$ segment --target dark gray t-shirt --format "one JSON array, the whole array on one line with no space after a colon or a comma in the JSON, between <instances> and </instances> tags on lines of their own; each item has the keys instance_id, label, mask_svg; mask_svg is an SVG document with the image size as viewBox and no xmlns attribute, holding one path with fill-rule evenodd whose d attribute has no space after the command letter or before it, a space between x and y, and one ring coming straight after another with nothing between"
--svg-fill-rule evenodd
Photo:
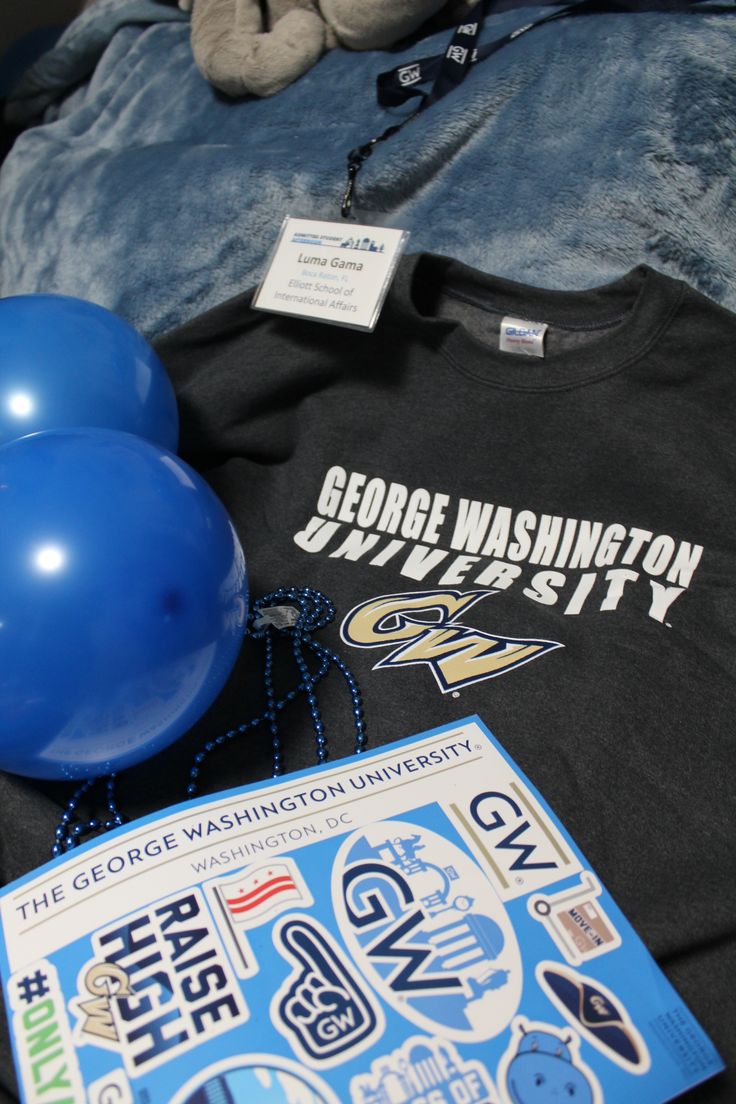
<instances>
[{"instance_id":1,"label":"dark gray t-shirt","mask_svg":"<svg viewBox=\"0 0 736 1104\"><path fill-rule=\"evenodd\" d=\"M245 550L254 598L280 586L317 587L336 604L336 620L317 637L340 654L358 678L371 746L477 713L548 800L728 1062L736 1064L736 933L734 776L736 533L734 432L736 318L683 284L642 266L608 287L573 293L543 291L492 278L444 257L406 256L373 334L252 311L248 292L176 330L157 344L177 391L182 423L180 455L205 474L231 514ZM121 804L135 815L182 798L194 749L264 709L262 650L250 640L224 693L192 734L121 780ZM61 786L3 780L3 868L12 877L46 858ZM270 774L270 736L264 727L209 756L200 777L203 791L227 787ZM346 682L334 671L317 690L333 759L352 750L354 735ZM279 718L287 770L316 761L309 711L301 696ZM691 1093L688 1100L726 1103L736 1098L733 1072ZM519 349L545 324L544 357L498 349L501 319ZM298 675L286 644L275 660L278 689L296 685ZM39 828L17 839L18 818L31 821Z\"/></svg>"}]
</instances>

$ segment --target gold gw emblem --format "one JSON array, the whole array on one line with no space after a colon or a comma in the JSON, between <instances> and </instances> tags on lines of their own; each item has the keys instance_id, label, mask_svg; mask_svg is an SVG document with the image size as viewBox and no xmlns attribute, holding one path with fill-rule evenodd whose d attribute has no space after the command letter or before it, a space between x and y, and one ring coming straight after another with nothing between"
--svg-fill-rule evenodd
<instances>
[{"instance_id":1,"label":"gold gw emblem","mask_svg":"<svg viewBox=\"0 0 736 1104\"><path fill-rule=\"evenodd\" d=\"M118 998L131 996L133 992L128 975L119 965L105 961L93 962L85 974L82 984L89 997L85 1000L80 990L80 996L74 1000L74 1011L81 1022L80 1026L83 1034L94 1036L99 1039L117 1042L118 1036L114 1022L112 1010L112 1001Z\"/></svg>"},{"instance_id":2,"label":"gold gw emblem","mask_svg":"<svg viewBox=\"0 0 736 1104\"><path fill-rule=\"evenodd\" d=\"M551 640L514 638L487 633L464 624L461 619L475 604L497 591L485 590L465 592L447 591L411 592L376 597L354 608L345 618L341 627L342 640L356 648L393 648L373 669L427 664L443 694L505 673L564 645Z\"/></svg>"}]
</instances>

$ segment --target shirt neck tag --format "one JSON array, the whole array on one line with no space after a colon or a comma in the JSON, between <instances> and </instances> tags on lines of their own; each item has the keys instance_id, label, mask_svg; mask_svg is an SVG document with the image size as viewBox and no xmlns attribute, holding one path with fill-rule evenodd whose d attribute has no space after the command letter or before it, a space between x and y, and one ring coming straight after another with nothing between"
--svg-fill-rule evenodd
<instances>
[{"instance_id":1,"label":"shirt neck tag","mask_svg":"<svg viewBox=\"0 0 736 1104\"><path fill-rule=\"evenodd\" d=\"M255 294L252 305L256 309L344 326L369 332L374 329L396 268L409 236L409 231L384 227L289 217L284 219L264 277Z\"/></svg>"},{"instance_id":2,"label":"shirt neck tag","mask_svg":"<svg viewBox=\"0 0 736 1104\"><path fill-rule=\"evenodd\" d=\"M543 358L545 354L544 347L544 338L548 328L547 324L522 319L510 316L506 316L502 319L500 331L500 340L499 349L503 352L534 356Z\"/></svg>"}]
</instances>

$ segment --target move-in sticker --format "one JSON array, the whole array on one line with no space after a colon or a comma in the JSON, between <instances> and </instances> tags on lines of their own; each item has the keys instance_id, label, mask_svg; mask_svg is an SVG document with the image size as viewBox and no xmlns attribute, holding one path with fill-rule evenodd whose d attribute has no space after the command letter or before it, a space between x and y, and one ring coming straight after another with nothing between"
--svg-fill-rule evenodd
<instances>
[{"instance_id":1,"label":"move-in sticker","mask_svg":"<svg viewBox=\"0 0 736 1104\"><path fill-rule=\"evenodd\" d=\"M551 937L567 961L575 965L618 948L621 944L621 938L599 901L601 887L594 875L586 870L576 885L554 894L534 894L528 901L529 912L536 919L544 923Z\"/></svg>"}]
</instances>

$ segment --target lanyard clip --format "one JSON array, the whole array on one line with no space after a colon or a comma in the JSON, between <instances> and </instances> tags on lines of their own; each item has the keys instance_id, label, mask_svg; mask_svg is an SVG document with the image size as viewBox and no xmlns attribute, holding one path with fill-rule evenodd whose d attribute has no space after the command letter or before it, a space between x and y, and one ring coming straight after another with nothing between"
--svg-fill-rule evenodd
<instances>
[{"instance_id":1,"label":"lanyard clip","mask_svg":"<svg viewBox=\"0 0 736 1104\"><path fill-rule=\"evenodd\" d=\"M388 127L383 133L364 144L351 150L347 156L347 182L342 201L341 212L343 218L347 218L351 210L356 176L365 160L371 155L375 146L378 142L383 141L395 134L416 115L410 115L403 122Z\"/></svg>"},{"instance_id":2,"label":"lanyard clip","mask_svg":"<svg viewBox=\"0 0 736 1104\"><path fill-rule=\"evenodd\" d=\"M341 214L343 218L347 218L351 212L356 177L364 161L372 154L374 146L379 139L374 138L367 143L350 151L347 156L347 181L341 205Z\"/></svg>"}]
</instances>

